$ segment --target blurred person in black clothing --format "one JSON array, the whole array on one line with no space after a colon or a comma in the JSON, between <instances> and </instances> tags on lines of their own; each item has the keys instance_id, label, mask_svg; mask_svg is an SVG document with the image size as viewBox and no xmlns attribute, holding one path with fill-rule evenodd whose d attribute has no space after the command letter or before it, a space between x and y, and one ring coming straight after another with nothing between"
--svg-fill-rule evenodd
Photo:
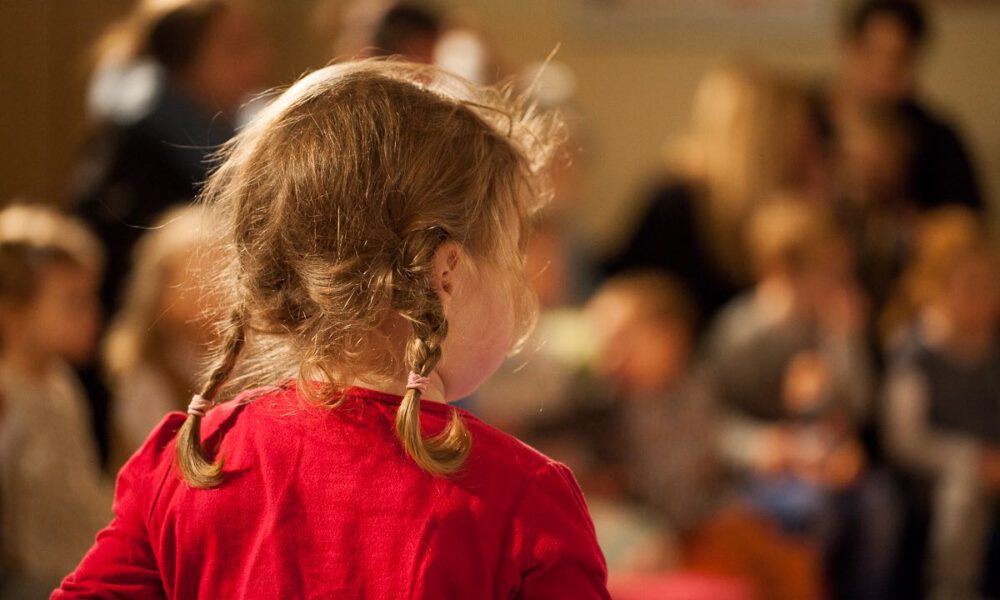
<instances>
[{"instance_id":1,"label":"blurred person in black clothing","mask_svg":"<svg viewBox=\"0 0 1000 600\"><path fill-rule=\"evenodd\" d=\"M962 204L978 210L983 208L983 199L971 155L956 128L919 98L918 73L921 59L929 38L929 24L920 3L906 0L863 0L848 14L843 27L839 70L835 82L825 95L832 120L839 130L858 113L874 105L889 106L898 111L911 133L913 145L906 194L918 209L927 209L950 203Z\"/></svg>"},{"instance_id":2,"label":"blurred person in black clothing","mask_svg":"<svg viewBox=\"0 0 1000 600\"><path fill-rule=\"evenodd\" d=\"M194 199L211 165L210 154L234 135L243 102L262 87L269 55L249 15L224 0L179 0L168 2L144 0L125 18L111 27L97 44L97 60L87 93L88 114L95 123L95 133L83 148L71 182L70 194L74 210L91 228L106 246L108 263L99 294L106 313L115 313L120 301L120 291L129 270L133 245L167 207ZM80 372L94 408L95 430L105 461L108 447L106 389L95 366Z\"/></svg>"}]
</instances>

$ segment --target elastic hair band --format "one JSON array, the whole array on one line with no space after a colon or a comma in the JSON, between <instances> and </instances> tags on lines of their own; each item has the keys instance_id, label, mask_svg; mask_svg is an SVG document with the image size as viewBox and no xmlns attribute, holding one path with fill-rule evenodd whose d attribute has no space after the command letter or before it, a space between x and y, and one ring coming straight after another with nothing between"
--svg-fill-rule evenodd
<instances>
[{"instance_id":1,"label":"elastic hair band","mask_svg":"<svg viewBox=\"0 0 1000 600\"><path fill-rule=\"evenodd\" d=\"M411 389L419 391L422 395L425 391L430 381L429 377L424 377L413 371L408 374L408 379L406 389Z\"/></svg>"},{"instance_id":2,"label":"elastic hair band","mask_svg":"<svg viewBox=\"0 0 1000 600\"><path fill-rule=\"evenodd\" d=\"M205 412L213 406L214 402L207 400L197 393L192 398L187 409L187 414L201 417L205 417Z\"/></svg>"}]
</instances>

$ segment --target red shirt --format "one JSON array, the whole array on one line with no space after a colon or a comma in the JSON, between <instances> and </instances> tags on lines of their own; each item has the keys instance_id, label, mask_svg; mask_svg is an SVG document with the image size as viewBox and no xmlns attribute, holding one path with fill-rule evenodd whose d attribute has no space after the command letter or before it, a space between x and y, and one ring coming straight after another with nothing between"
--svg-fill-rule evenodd
<instances>
[{"instance_id":1,"label":"red shirt","mask_svg":"<svg viewBox=\"0 0 1000 600\"><path fill-rule=\"evenodd\" d=\"M408 458L394 435L394 420L400 397L353 388L340 406L332 409L307 405L291 386L266 393L247 403L235 400L209 411L201 428L207 448L218 446L225 461L223 485L207 491L190 487L179 478L175 462L175 434L186 418L182 413L169 413L119 474L112 523L98 534L96 543L51 598L379 598L478 599L497 598L606 599L606 568L581 491L569 469L460 410L473 438L472 452L462 473L448 478L432 478ZM426 400L421 407L421 420L427 434L442 430L454 408Z\"/></svg>"}]
</instances>

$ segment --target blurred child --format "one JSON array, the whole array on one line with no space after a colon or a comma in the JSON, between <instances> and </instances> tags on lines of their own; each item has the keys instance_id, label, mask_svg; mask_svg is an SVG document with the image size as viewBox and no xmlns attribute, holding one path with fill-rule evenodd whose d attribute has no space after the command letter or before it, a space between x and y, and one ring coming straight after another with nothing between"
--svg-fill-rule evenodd
<instances>
[{"instance_id":1,"label":"blurred child","mask_svg":"<svg viewBox=\"0 0 1000 600\"><path fill-rule=\"evenodd\" d=\"M706 354L713 386L727 415L722 448L733 465L748 470L749 496L753 504L794 532L815 540L825 552L829 580L836 598L882 598L886 592L895 532L892 489L881 475L864 470L864 453L858 437L867 420L872 371L866 346L864 301L854 274L854 262L845 235L821 209L803 201L776 200L758 210L748 224L747 239L758 274L757 286L724 309L711 331Z\"/></svg>"},{"instance_id":2,"label":"blurred child","mask_svg":"<svg viewBox=\"0 0 1000 600\"><path fill-rule=\"evenodd\" d=\"M536 176L550 153L554 125L496 89L481 89L424 65L365 60L334 65L307 75L280 96L237 137L206 186L206 195L221 217L227 269L219 281L229 293L230 320L214 367L186 414L170 413L120 473L113 521L54 598L87 597L104 594L219 598L328 597L401 598L607 598L606 569L580 489L568 469L447 403L470 395L500 364L516 340L529 332L534 305L522 268L528 218L544 189Z\"/></svg>"},{"instance_id":3,"label":"blurred child","mask_svg":"<svg viewBox=\"0 0 1000 600\"><path fill-rule=\"evenodd\" d=\"M804 202L789 199L778 200L758 210L748 222L747 240L757 275L756 286L727 305L709 330L705 351L716 387L725 403L750 418L767 421L782 420L786 415L782 389L787 367L796 355L805 350L816 350L826 357L844 394L850 414L859 421L866 416L871 384L870 370L864 335L866 321L863 297L854 275L854 260L844 235L823 211ZM751 456L738 451L745 459Z\"/></svg>"},{"instance_id":4,"label":"blurred child","mask_svg":"<svg viewBox=\"0 0 1000 600\"><path fill-rule=\"evenodd\" d=\"M627 492L666 523L674 543L675 565L719 576L738 577L751 583L759 598L819 598L818 565L810 548L784 536L766 521L736 506L733 482L721 460L719 449L720 411L701 377L695 373L692 360L697 313L689 293L673 279L653 272L633 272L616 276L605 283L586 307L596 333L599 349L594 361L599 373L613 381L618 394L620 426L614 441L622 447L620 460Z\"/></svg>"},{"instance_id":5,"label":"blurred child","mask_svg":"<svg viewBox=\"0 0 1000 600\"><path fill-rule=\"evenodd\" d=\"M996 502L1000 483L1000 249L971 210L962 208L945 208L929 213L920 229L916 259L907 272L897 307L909 306L911 319L899 321L905 333L896 335L897 345L886 385L887 412L884 424L889 449L903 467L912 473L930 477L933 483L932 518L929 558L932 597L954 599L979 598L988 535L995 521Z\"/></svg>"},{"instance_id":6,"label":"blurred child","mask_svg":"<svg viewBox=\"0 0 1000 600\"><path fill-rule=\"evenodd\" d=\"M83 362L91 354L98 328L97 288L102 262L100 244L80 223L40 206L14 205L0 211L0 497L2 501L3 541L3 597L19 598L46 594L78 560L110 515L111 484L102 479L83 392L68 362Z\"/></svg>"},{"instance_id":7,"label":"blurred child","mask_svg":"<svg viewBox=\"0 0 1000 600\"><path fill-rule=\"evenodd\" d=\"M138 243L123 309L114 317L105 345L104 359L114 394L113 421L121 444L119 465L137 449L159 421L170 411L183 409L197 388L199 371L203 368L211 345L218 336L217 326L225 318L220 301L205 285L222 267L218 254L212 247L213 238L205 208L198 206L185 206L168 211Z\"/></svg>"},{"instance_id":8,"label":"blurred child","mask_svg":"<svg viewBox=\"0 0 1000 600\"><path fill-rule=\"evenodd\" d=\"M718 508L721 498L720 472L715 451L715 412L710 400L694 381L690 367L697 313L688 294L678 283L666 276L650 272L634 272L619 275L605 283L588 303L587 311L595 328L599 349L595 359L598 374L612 380L621 399L622 437L626 445L624 465L629 487L645 502L657 508L675 530L688 531Z\"/></svg>"}]
</instances>

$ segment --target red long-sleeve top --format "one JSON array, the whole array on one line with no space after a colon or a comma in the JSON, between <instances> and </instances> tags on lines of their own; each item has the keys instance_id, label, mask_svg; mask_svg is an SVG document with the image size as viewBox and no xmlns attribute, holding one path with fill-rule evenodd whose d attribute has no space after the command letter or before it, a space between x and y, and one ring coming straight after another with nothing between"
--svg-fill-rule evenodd
<instances>
[{"instance_id":1,"label":"red long-sleeve top","mask_svg":"<svg viewBox=\"0 0 1000 600\"><path fill-rule=\"evenodd\" d=\"M373 599L606 598L606 567L580 490L570 470L460 410L474 440L470 457L461 474L445 478L431 477L406 456L393 432L399 397L361 389L350 389L342 404L333 409L309 405L290 386L244 401L239 398L209 411L201 428L206 448L217 448L225 462L223 485L206 490L192 488L180 480L175 461L175 436L186 415L169 413L118 475L113 521L97 535L96 543L51 598L368 598ZM450 418L452 407L425 400L420 416L426 433L440 432Z\"/></svg>"}]
</instances>

